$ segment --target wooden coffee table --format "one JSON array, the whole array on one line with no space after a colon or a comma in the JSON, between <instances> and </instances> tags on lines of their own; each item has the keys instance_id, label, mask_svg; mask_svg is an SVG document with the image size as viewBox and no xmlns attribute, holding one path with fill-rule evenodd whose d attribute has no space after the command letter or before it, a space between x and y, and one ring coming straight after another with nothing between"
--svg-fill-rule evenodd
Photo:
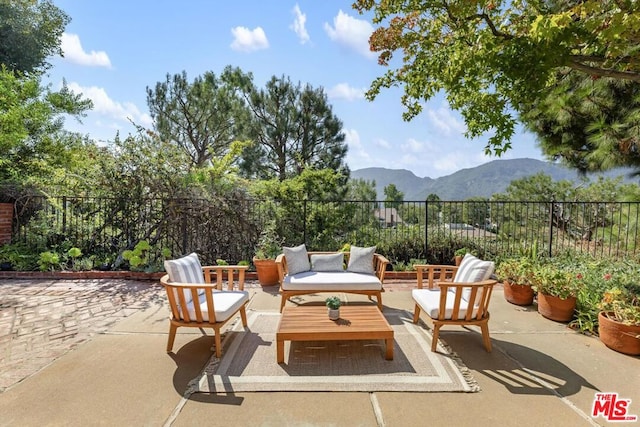
<instances>
[{"instance_id":1,"label":"wooden coffee table","mask_svg":"<svg viewBox=\"0 0 640 427\"><path fill-rule=\"evenodd\" d=\"M394 331L378 308L373 306L341 306L340 311L340 319L333 321L328 318L327 308L323 306L310 306L284 307L276 334L277 363L284 363L284 341L320 341L343 340L363 340L380 339L385 340L386 346L385 359L393 360Z\"/></svg>"}]
</instances>

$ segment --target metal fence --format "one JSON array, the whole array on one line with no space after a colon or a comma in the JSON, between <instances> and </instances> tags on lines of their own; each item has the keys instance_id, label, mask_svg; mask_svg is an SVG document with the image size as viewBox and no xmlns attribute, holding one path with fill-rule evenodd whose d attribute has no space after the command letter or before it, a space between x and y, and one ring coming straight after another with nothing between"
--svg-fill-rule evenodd
<instances>
[{"instance_id":1,"label":"metal fence","mask_svg":"<svg viewBox=\"0 0 640 427\"><path fill-rule=\"evenodd\" d=\"M639 241L638 218L640 202L436 201L411 201L386 204L380 201L240 200L134 199L118 198L63 197L59 198L33 198L17 203L13 229L13 243L20 242L38 250L78 247L86 254L92 254L97 261L120 262L124 250L131 249L141 240L147 240L152 246L155 258L159 259L161 249L168 249L174 257L197 250L208 264L219 258L232 262L251 259L267 228L274 228L278 245L295 245L305 242L310 250L337 250L344 244L374 245L395 263L407 263L414 259L423 259L429 262L448 262L455 248L466 246L488 256L500 256L516 254L533 245L551 256L567 250L617 258L636 256Z\"/></svg>"}]
</instances>

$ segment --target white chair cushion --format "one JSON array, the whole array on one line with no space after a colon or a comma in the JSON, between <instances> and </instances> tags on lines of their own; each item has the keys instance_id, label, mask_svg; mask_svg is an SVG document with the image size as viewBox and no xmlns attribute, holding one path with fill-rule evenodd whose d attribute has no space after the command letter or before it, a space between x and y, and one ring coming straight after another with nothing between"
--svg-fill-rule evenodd
<instances>
[{"instance_id":1,"label":"white chair cushion","mask_svg":"<svg viewBox=\"0 0 640 427\"><path fill-rule=\"evenodd\" d=\"M189 283L200 284L205 283L202 267L197 254L193 253L175 260L164 260L164 266L169 276L169 281L176 283ZM185 289L184 293L185 301L188 304L193 300L191 292Z\"/></svg>"},{"instance_id":2,"label":"white chair cushion","mask_svg":"<svg viewBox=\"0 0 640 427\"><path fill-rule=\"evenodd\" d=\"M213 299L215 314L215 321L218 322L224 321L231 317L243 304L249 300L249 293L246 291L213 291ZM209 316L206 299L206 295L199 295L201 312L202 310L203 321L209 321ZM196 315L192 300L187 307L191 321L196 321Z\"/></svg>"},{"instance_id":3,"label":"white chair cushion","mask_svg":"<svg viewBox=\"0 0 640 427\"><path fill-rule=\"evenodd\" d=\"M284 247L283 250L286 260L288 272L290 274L296 274L302 272L309 271L311 268L308 253L305 244L294 247Z\"/></svg>"},{"instance_id":4,"label":"white chair cushion","mask_svg":"<svg viewBox=\"0 0 640 427\"><path fill-rule=\"evenodd\" d=\"M473 283L488 280L493 273L495 268L494 262L490 261L484 261L468 253L464 257L457 271L453 281L457 283ZM462 297L466 300L468 300L471 293L471 289L464 289ZM476 302L480 300L482 296L482 291L479 292L476 298Z\"/></svg>"},{"instance_id":5,"label":"white chair cushion","mask_svg":"<svg viewBox=\"0 0 640 427\"><path fill-rule=\"evenodd\" d=\"M382 290L382 284L378 278L373 274L354 273L346 271L336 272L316 272L310 271L292 275L285 276L282 286L283 290L295 290L340 291L345 289L352 290Z\"/></svg>"},{"instance_id":6,"label":"white chair cushion","mask_svg":"<svg viewBox=\"0 0 640 427\"><path fill-rule=\"evenodd\" d=\"M427 315L434 319L438 319L439 315L439 308L441 291L438 289L412 289L412 296L414 300ZM451 319L455 301L455 292L450 289L447 293L445 308L445 319ZM466 316L467 308L467 301L461 299L460 306L458 313L458 318L463 318ZM474 317L477 313L477 309L474 309L473 313Z\"/></svg>"},{"instance_id":7,"label":"white chair cushion","mask_svg":"<svg viewBox=\"0 0 640 427\"><path fill-rule=\"evenodd\" d=\"M318 272L325 271L323 272L336 271L344 271L344 253L337 253L333 254L313 254L310 256L311 270Z\"/></svg>"},{"instance_id":8,"label":"white chair cushion","mask_svg":"<svg viewBox=\"0 0 640 427\"><path fill-rule=\"evenodd\" d=\"M374 274L373 264L373 260L376 247L376 246L363 248L364 247L351 246L350 251L350 255L347 270L351 272L360 273L365 273Z\"/></svg>"}]
</instances>

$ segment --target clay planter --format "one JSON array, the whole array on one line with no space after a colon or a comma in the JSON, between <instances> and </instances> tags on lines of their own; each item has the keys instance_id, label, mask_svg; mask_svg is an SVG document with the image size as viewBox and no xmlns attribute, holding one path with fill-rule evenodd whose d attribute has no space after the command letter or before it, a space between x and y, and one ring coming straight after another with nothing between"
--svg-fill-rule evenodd
<instances>
[{"instance_id":1,"label":"clay planter","mask_svg":"<svg viewBox=\"0 0 640 427\"><path fill-rule=\"evenodd\" d=\"M273 286L279 284L279 279L277 265L273 259L258 259L254 258L253 263L256 269L258 280L262 286Z\"/></svg>"},{"instance_id":2,"label":"clay planter","mask_svg":"<svg viewBox=\"0 0 640 427\"><path fill-rule=\"evenodd\" d=\"M512 282L504 281L503 286L504 297L509 303L520 306L527 306L533 304L534 292L531 286L525 285L520 285Z\"/></svg>"},{"instance_id":3,"label":"clay planter","mask_svg":"<svg viewBox=\"0 0 640 427\"><path fill-rule=\"evenodd\" d=\"M543 317L560 322L569 322L573 317L574 310L576 305L576 297L569 297L565 299L540 293L538 293L538 311Z\"/></svg>"},{"instance_id":4,"label":"clay planter","mask_svg":"<svg viewBox=\"0 0 640 427\"><path fill-rule=\"evenodd\" d=\"M627 325L612 319L613 313L600 312L598 316L599 326L599 335L600 339L607 347L624 354L636 356L640 354L640 325Z\"/></svg>"}]
</instances>

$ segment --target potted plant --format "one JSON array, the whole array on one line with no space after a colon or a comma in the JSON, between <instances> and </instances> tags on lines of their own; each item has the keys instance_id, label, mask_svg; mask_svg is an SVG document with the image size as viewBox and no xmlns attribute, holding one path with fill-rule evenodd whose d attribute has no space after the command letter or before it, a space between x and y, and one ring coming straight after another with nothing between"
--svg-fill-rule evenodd
<instances>
[{"instance_id":1,"label":"potted plant","mask_svg":"<svg viewBox=\"0 0 640 427\"><path fill-rule=\"evenodd\" d=\"M608 347L614 350L625 354L634 355L640 355L640 288L634 290L630 288L614 287L605 292L602 300L599 306L601 310L598 316L598 321L599 325L598 329L600 340Z\"/></svg>"},{"instance_id":2,"label":"potted plant","mask_svg":"<svg viewBox=\"0 0 640 427\"><path fill-rule=\"evenodd\" d=\"M277 265L275 261L276 256L281 252L281 246L276 231L274 221L270 221L261 234L255 254L252 261L255 267L259 282L263 286L269 286L278 285L279 279Z\"/></svg>"},{"instance_id":3,"label":"potted plant","mask_svg":"<svg viewBox=\"0 0 640 427\"><path fill-rule=\"evenodd\" d=\"M341 302L339 298L335 296L331 296L333 297L328 297L325 301L326 305L328 308L328 315L330 320L338 320L340 317L340 310Z\"/></svg>"},{"instance_id":4,"label":"potted plant","mask_svg":"<svg viewBox=\"0 0 640 427\"><path fill-rule=\"evenodd\" d=\"M457 249L454 253L454 261L456 266L460 266L462 260L467 253L472 253L470 254L475 255L472 250L466 247L462 247L464 248Z\"/></svg>"},{"instance_id":5,"label":"potted plant","mask_svg":"<svg viewBox=\"0 0 640 427\"><path fill-rule=\"evenodd\" d=\"M534 263L526 257L514 258L504 260L497 265L496 270L496 274L503 287L504 296L507 301L512 304L522 306L527 306L533 304L534 295L534 291L531 285L531 279L534 269Z\"/></svg>"},{"instance_id":6,"label":"potted plant","mask_svg":"<svg viewBox=\"0 0 640 427\"><path fill-rule=\"evenodd\" d=\"M537 265L531 277L531 282L533 289L537 292L538 306L538 312L543 316L551 320L562 322L567 322L572 320L577 300L576 296L577 292L577 288L574 273L551 263Z\"/></svg>"}]
</instances>

